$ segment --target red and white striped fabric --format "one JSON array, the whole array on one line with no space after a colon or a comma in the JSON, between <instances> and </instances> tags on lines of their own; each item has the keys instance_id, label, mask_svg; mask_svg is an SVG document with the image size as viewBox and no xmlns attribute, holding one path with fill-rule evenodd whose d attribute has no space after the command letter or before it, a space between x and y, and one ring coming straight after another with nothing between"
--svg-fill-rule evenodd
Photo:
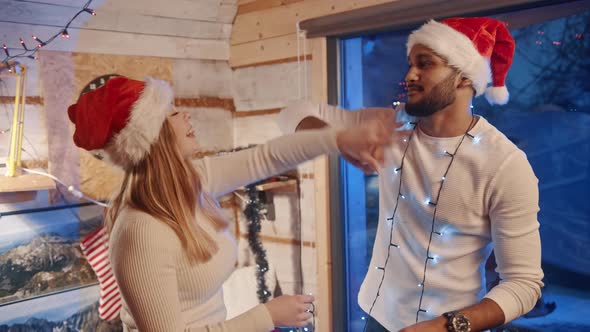
<instances>
[{"instance_id":1,"label":"red and white striped fabric","mask_svg":"<svg viewBox=\"0 0 590 332\"><path fill-rule=\"evenodd\" d=\"M82 240L80 245L82 252L86 257L91 267L94 271L99 282L100 288L99 313L100 318L106 321L112 320L118 317L122 305L120 293L108 258L108 235L104 227L101 227Z\"/></svg>"}]
</instances>

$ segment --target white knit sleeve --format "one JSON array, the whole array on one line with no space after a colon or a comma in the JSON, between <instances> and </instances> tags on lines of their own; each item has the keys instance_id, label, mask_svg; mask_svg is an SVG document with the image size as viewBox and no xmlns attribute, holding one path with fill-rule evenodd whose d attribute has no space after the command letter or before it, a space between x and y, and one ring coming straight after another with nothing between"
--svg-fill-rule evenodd
<instances>
[{"instance_id":1,"label":"white knit sleeve","mask_svg":"<svg viewBox=\"0 0 590 332\"><path fill-rule=\"evenodd\" d=\"M336 136L336 129L322 129L320 130L308 130L276 138L263 145L218 157L208 157L195 161L193 164L201 176L204 190L215 197L223 195L240 187L269 177L294 168L296 165L327 153L334 153L338 152Z\"/></svg>"},{"instance_id":2,"label":"white knit sleeve","mask_svg":"<svg viewBox=\"0 0 590 332\"><path fill-rule=\"evenodd\" d=\"M541 295L543 273L541 267L541 247L537 214L539 210L539 204L538 181L524 153L516 149L501 165L490 185L490 213L491 231L498 272L502 281L485 296L498 304L505 314L505 321L509 322L525 314L532 309Z\"/></svg>"},{"instance_id":3,"label":"white knit sleeve","mask_svg":"<svg viewBox=\"0 0 590 332\"><path fill-rule=\"evenodd\" d=\"M293 133L302 120L308 117L314 117L323 121L329 126L338 129L350 128L359 125L362 121L362 111L347 111L339 107L322 103L320 104L307 101L300 101L292 104L282 110L278 116L277 123L284 134Z\"/></svg>"}]
</instances>

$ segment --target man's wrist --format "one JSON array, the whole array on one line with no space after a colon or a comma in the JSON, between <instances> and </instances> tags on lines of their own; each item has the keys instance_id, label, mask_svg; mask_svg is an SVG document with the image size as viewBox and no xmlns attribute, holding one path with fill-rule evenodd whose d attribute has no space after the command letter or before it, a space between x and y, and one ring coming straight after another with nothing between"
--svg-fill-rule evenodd
<instances>
[{"instance_id":1,"label":"man's wrist","mask_svg":"<svg viewBox=\"0 0 590 332\"><path fill-rule=\"evenodd\" d=\"M471 332L472 329L470 319L462 313L458 311L448 312L444 313L441 317L446 321L445 326L446 330L450 332Z\"/></svg>"},{"instance_id":2,"label":"man's wrist","mask_svg":"<svg viewBox=\"0 0 590 332\"><path fill-rule=\"evenodd\" d=\"M440 327L440 331L447 331L447 319L443 316L438 316L438 317L432 320L435 325Z\"/></svg>"}]
</instances>

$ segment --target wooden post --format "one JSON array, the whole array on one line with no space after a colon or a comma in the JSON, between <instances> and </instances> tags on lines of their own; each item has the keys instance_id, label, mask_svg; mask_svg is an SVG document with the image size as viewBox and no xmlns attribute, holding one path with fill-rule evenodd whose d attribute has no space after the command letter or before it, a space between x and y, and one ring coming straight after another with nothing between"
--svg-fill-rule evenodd
<instances>
[{"instance_id":1,"label":"wooden post","mask_svg":"<svg viewBox=\"0 0 590 332\"><path fill-rule=\"evenodd\" d=\"M26 67L20 64L14 66L16 72L12 76L16 76L15 98L14 103L14 107L13 122L11 128L10 150L7 162L7 176L13 177L20 174L22 142L25 105L25 87Z\"/></svg>"},{"instance_id":2,"label":"wooden post","mask_svg":"<svg viewBox=\"0 0 590 332\"><path fill-rule=\"evenodd\" d=\"M333 331L332 302L332 287L331 283L332 277L331 240L329 194L329 165L327 156L323 156L314 162L315 192L316 236L318 273L318 287L316 297L316 309L318 317L316 331L329 332ZM312 51L311 87L312 87L311 95L314 102L328 102L327 65L327 44L325 38L316 38L308 41L311 45Z\"/></svg>"}]
</instances>

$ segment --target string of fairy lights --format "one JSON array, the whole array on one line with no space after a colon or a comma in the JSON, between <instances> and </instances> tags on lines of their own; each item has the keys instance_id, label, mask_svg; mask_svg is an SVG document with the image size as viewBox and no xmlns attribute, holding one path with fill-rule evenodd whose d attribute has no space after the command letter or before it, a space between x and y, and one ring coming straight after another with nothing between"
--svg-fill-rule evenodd
<instances>
[{"instance_id":1,"label":"string of fairy lights","mask_svg":"<svg viewBox=\"0 0 590 332\"><path fill-rule=\"evenodd\" d=\"M11 72L12 70L12 65L11 61L16 59L23 58L36 59L36 55L39 50L52 42L59 37L62 39L69 39L70 37L68 30L75 19L80 15L84 13L94 16L96 16L96 12L89 7L93 0L88 0L82 8L61 28L53 35L48 38L41 38L33 33L32 38L36 44L35 46L31 47L26 44L25 40L21 37L18 38L21 49L20 52L15 52L4 43L3 43L2 47L5 54L5 58L2 61Z\"/></svg>"},{"instance_id":2,"label":"string of fairy lights","mask_svg":"<svg viewBox=\"0 0 590 332\"><path fill-rule=\"evenodd\" d=\"M448 156L450 160L440 180L440 184L435 199L424 199L423 204L433 207L430 234L426 252L423 272L421 281L417 286L420 290L419 301L416 312L416 322L417 324L421 313L428 313L428 310L423 307L423 301L426 284L428 266L430 262L436 263L438 259L437 255L432 254L430 249L432 242L434 236L445 236L444 231L437 229L437 225L436 221L438 205L448 174L455 159L456 155L466 138L470 138L476 145L479 141L480 137L468 133L473 127L476 118L472 113L472 119L466 131L452 153L446 150L442 151L443 155ZM377 266L374 268L382 272L380 283L377 288L377 292L369 310L368 314L371 315L377 300L381 294L380 293L386 274L386 270L390 255L393 248L400 250L400 245L393 242L396 214L399 206L400 200L404 200L407 196L402 191L402 182L404 166L408 150L413 139L419 122L408 122L407 124L413 126L412 131L407 139L403 140L406 144L401 160L400 165L393 170L398 177L398 192L396 196L396 202L391 217L387 217L388 226L390 226L390 235L387 253L385 261L382 266ZM364 324L363 332L367 330L368 321L363 316Z\"/></svg>"}]
</instances>

